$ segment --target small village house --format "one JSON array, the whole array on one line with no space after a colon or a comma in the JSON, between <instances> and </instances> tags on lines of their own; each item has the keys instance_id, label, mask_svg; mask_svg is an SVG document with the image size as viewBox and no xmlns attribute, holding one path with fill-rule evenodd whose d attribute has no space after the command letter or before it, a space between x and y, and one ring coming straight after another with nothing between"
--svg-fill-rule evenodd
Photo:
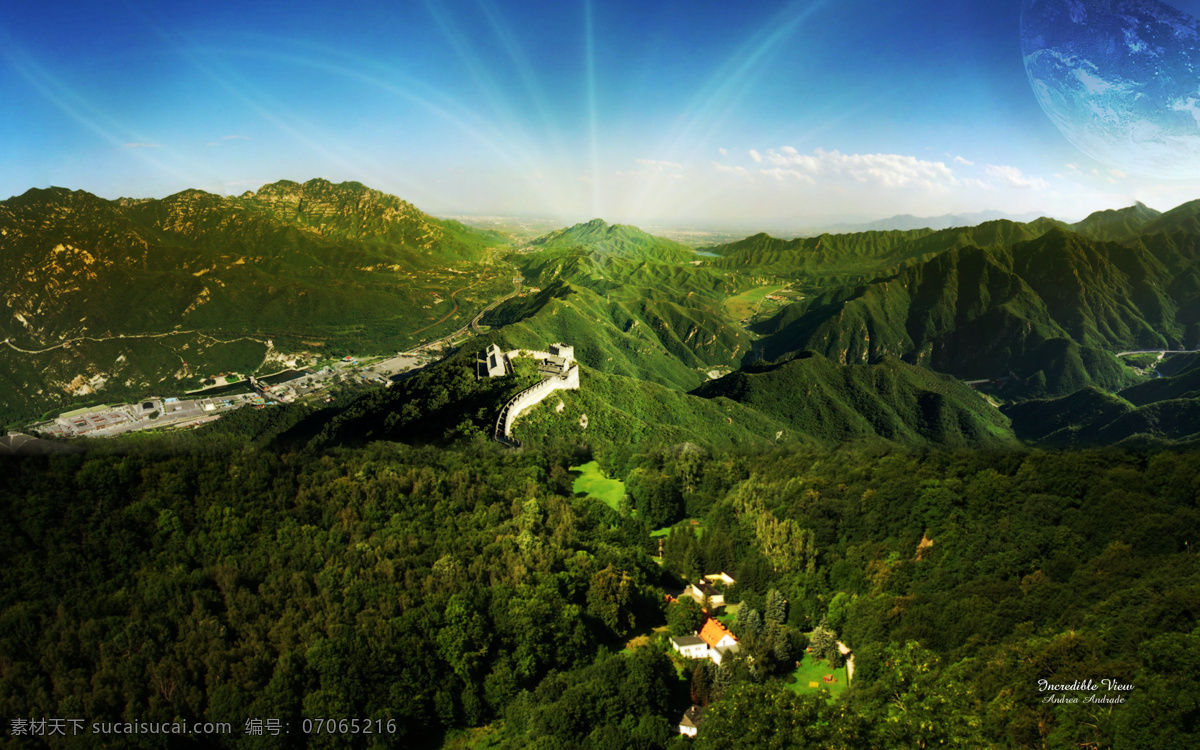
<instances>
[{"instance_id":1,"label":"small village house","mask_svg":"<svg viewBox=\"0 0 1200 750\"><path fill-rule=\"evenodd\" d=\"M716 618L708 618L697 635L674 637L670 638L673 649L687 658L707 658L719 665L725 657L738 652L740 647L736 638Z\"/></svg>"},{"instance_id":2,"label":"small village house","mask_svg":"<svg viewBox=\"0 0 1200 750\"><path fill-rule=\"evenodd\" d=\"M679 723L679 733L691 737L695 737L699 727L703 720L704 707L693 704L684 714Z\"/></svg>"}]
</instances>

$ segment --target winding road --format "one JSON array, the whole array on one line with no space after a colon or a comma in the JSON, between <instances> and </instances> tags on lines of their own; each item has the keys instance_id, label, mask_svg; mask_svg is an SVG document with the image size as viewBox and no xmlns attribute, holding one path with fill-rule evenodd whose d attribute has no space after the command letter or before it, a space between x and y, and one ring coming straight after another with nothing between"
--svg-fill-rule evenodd
<instances>
[{"instance_id":1,"label":"winding road","mask_svg":"<svg viewBox=\"0 0 1200 750\"><path fill-rule=\"evenodd\" d=\"M1148 349L1150 350L1135 350L1119 352L1113 356L1120 357L1137 354L1148 354L1150 353L1162 355L1193 353L1200 353L1200 349L1186 350Z\"/></svg>"},{"instance_id":2,"label":"winding road","mask_svg":"<svg viewBox=\"0 0 1200 750\"><path fill-rule=\"evenodd\" d=\"M513 278L514 291L503 297L492 302L477 314L467 325L433 341L421 345L408 352L413 354L441 347L461 335L469 332L477 335L482 333L479 323L484 315L499 305L520 293L522 278L518 276ZM425 330L437 323L420 330ZM438 322L446 320L450 315Z\"/></svg>"}]
</instances>

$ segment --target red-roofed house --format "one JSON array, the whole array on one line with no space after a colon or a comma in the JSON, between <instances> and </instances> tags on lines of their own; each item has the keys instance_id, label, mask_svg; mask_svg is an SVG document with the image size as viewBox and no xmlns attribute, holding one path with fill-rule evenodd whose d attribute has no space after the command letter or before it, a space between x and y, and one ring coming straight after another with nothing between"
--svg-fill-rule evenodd
<instances>
[{"instance_id":1,"label":"red-roofed house","mask_svg":"<svg viewBox=\"0 0 1200 750\"><path fill-rule=\"evenodd\" d=\"M685 656L692 658L710 658L715 664L720 664L725 656L737 652L740 648L737 640L716 618L709 618L696 636L689 636L671 639L673 647Z\"/></svg>"}]
</instances>

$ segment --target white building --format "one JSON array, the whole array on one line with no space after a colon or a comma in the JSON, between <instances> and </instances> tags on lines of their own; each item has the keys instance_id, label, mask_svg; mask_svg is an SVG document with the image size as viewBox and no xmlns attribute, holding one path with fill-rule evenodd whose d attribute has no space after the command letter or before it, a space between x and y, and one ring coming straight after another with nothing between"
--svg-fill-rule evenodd
<instances>
[{"instance_id":1,"label":"white building","mask_svg":"<svg viewBox=\"0 0 1200 750\"><path fill-rule=\"evenodd\" d=\"M741 649L737 640L716 618L709 618L704 624L698 634L690 636L671 637L672 648L687 658L707 658L719 665L725 657L736 653Z\"/></svg>"},{"instance_id":2,"label":"white building","mask_svg":"<svg viewBox=\"0 0 1200 750\"><path fill-rule=\"evenodd\" d=\"M702 724L704 708L697 705L692 705L684 714L679 723L679 733L691 737L695 737L697 733L699 725Z\"/></svg>"}]
</instances>

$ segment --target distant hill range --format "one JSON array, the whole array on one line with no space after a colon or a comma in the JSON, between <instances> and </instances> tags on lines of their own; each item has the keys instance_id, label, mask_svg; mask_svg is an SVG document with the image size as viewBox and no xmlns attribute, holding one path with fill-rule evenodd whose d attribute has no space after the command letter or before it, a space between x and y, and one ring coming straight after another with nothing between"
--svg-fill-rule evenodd
<instances>
[{"instance_id":1,"label":"distant hill range","mask_svg":"<svg viewBox=\"0 0 1200 750\"><path fill-rule=\"evenodd\" d=\"M1044 214L1034 212L1016 215L994 210L987 210L973 213L948 214L932 217L920 217L909 214L903 214L865 223L844 223L829 225L812 234L839 233L852 233L876 231L927 229L936 230L958 227L968 227L992 221L1003 220L1020 223L1028 223L1044 217Z\"/></svg>"},{"instance_id":2,"label":"distant hill range","mask_svg":"<svg viewBox=\"0 0 1200 750\"><path fill-rule=\"evenodd\" d=\"M848 234L825 234L814 237L781 240L762 233L735 242L708 248L704 250L720 257L711 263L719 268L796 279L816 286L869 280L896 266L924 261L949 250L966 247L1001 247L1040 236L1051 228L1067 226L1053 220L1042 218L1028 224L999 220L971 227L959 227L935 231L928 229L873 231Z\"/></svg>"},{"instance_id":3,"label":"distant hill range","mask_svg":"<svg viewBox=\"0 0 1200 750\"><path fill-rule=\"evenodd\" d=\"M1029 441L1068 447L1117 444L1133 447L1158 444L1200 444L1200 354L1180 354L1167 357L1157 369L1160 376L1113 393L1091 386L1058 398L1029 400L1006 405L1002 411L1011 418L1018 437Z\"/></svg>"}]
</instances>

